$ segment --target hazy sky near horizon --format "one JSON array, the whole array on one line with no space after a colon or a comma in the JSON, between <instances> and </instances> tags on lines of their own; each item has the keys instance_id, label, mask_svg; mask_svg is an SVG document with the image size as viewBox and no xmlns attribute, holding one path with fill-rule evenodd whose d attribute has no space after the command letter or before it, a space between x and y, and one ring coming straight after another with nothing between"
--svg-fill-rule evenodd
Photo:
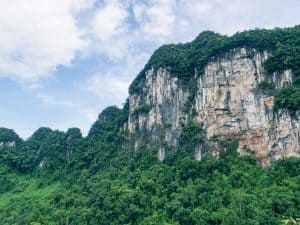
<instances>
[{"instance_id":1,"label":"hazy sky near horizon","mask_svg":"<svg viewBox=\"0 0 300 225\"><path fill-rule=\"evenodd\" d=\"M128 86L147 61L155 49L164 44L192 41L201 31L210 30L230 35L238 31L256 28L290 27L300 23L300 0L294 0L143 0L0 0L0 98L1 102L0 113L0 127L7 127L13 129L24 138L28 138L38 127L45 126L55 129L64 130L71 127L79 127L85 135L103 108L112 105L122 105L128 95Z\"/></svg>"}]
</instances>

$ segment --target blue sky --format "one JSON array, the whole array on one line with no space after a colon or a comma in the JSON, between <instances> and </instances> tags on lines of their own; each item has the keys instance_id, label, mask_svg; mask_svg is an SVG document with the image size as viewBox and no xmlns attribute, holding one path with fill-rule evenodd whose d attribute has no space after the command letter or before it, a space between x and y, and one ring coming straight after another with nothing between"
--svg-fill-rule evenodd
<instances>
[{"instance_id":1,"label":"blue sky","mask_svg":"<svg viewBox=\"0 0 300 225\"><path fill-rule=\"evenodd\" d=\"M24 138L28 138L38 127L47 126L54 129L65 130L71 127L79 127L85 135L103 108L110 105L122 105L126 98L128 86L147 61L155 49L163 44L192 41L200 31L211 30L225 34L230 34L247 29L282 27L293 26L300 23L300 0L294 0L209 0L48 0L0 0L0 7L0 99L1 103L0 112L0 127L14 128Z\"/></svg>"}]
</instances>

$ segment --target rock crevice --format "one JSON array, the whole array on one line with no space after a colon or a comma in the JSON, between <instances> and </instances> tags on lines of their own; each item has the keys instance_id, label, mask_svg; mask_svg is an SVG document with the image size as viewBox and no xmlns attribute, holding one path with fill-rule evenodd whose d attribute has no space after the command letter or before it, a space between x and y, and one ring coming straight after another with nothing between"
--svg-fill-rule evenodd
<instances>
[{"instance_id":1,"label":"rock crevice","mask_svg":"<svg viewBox=\"0 0 300 225\"><path fill-rule=\"evenodd\" d=\"M215 136L227 139L239 137L239 144L238 151L243 155L250 153L244 149L250 149L253 154L262 160L263 165L268 165L274 160L290 156L300 156L299 137L300 129L299 116L291 117L289 113L285 111L273 112L274 95L260 90L259 84L263 81L269 81L275 89L279 89L293 81L293 74L291 70L287 70L281 73L266 74L262 64L268 57L268 53L244 48L232 49L222 56L212 58L207 64L202 74L195 73L191 76L190 85L184 85L175 75L171 74L167 68L151 69L146 72L143 82L142 93L129 95L129 107L128 130L137 143L142 143L141 138L150 137L149 141L156 142L160 140L171 146L177 145L182 126L189 120L202 123L208 139ZM145 105L149 106L149 111L144 113L133 113ZM200 151L196 149L194 154L197 159L201 158ZM159 156L161 161L163 155L160 150Z\"/></svg>"}]
</instances>

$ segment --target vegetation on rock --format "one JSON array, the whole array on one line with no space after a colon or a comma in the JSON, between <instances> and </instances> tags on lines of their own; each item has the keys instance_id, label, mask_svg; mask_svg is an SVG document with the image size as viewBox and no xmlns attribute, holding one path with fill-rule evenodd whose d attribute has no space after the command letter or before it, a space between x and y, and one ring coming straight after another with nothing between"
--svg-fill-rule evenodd
<instances>
[{"instance_id":1,"label":"vegetation on rock","mask_svg":"<svg viewBox=\"0 0 300 225\"><path fill-rule=\"evenodd\" d=\"M0 126L0 142L14 142L19 143L21 142L21 138L16 134L14 130L5 128L1 128Z\"/></svg>"},{"instance_id":2,"label":"vegetation on rock","mask_svg":"<svg viewBox=\"0 0 300 225\"><path fill-rule=\"evenodd\" d=\"M286 94L286 90L279 91L275 98L279 98L274 107L278 109L282 108L294 111L299 110L300 104L295 96L299 96L299 91L296 86L300 81L300 25L291 28L277 28L272 30L262 29L251 30L237 33L232 36L223 35L209 31L202 32L194 41L185 44L169 45L165 45L156 50L144 68L132 83L129 89L130 94L137 93L141 93L146 71L150 69L158 70L160 68L164 68L169 70L173 76L177 76L180 81L187 82L197 74L201 75L205 66L213 57L222 55L232 49L242 47L258 51L267 51L272 54L265 62L264 66L268 74L277 73L277 75L284 70L291 69L295 76L294 86L288 90L295 97L291 100L285 98ZM263 88L269 88L265 86Z\"/></svg>"},{"instance_id":3,"label":"vegetation on rock","mask_svg":"<svg viewBox=\"0 0 300 225\"><path fill-rule=\"evenodd\" d=\"M177 148L166 149L167 160L163 163L157 161L157 148L144 142L139 149L134 149L130 143L127 131L123 128L129 111L128 100L123 109L112 106L105 109L91 128L87 137L83 137L78 128L71 128L67 132L55 131L48 128L40 128L27 140L22 141L14 131L0 128L0 142L13 141L19 143L13 148L3 146L0 150L0 224L7 225L13 224L30 225L48 224L53 225L80 225L84 224L111 225L126 224L155 225L159 224L168 225L253 225L275 225L294 223L300 216L300 158L289 158L277 161L273 166L264 170L258 166L256 158L239 156L237 152L238 138L227 141L214 137L211 141L217 142L220 148L219 158L205 157L199 162L193 159L195 151L199 146L207 149L205 135L202 125L189 121L183 126ZM257 30L238 33L231 37L224 36L210 32L202 32L192 43L164 46L157 50L143 70L131 86L130 91L136 93L146 70L164 67L183 80L188 80L196 71L200 74L205 64L212 57L237 47L253 48L257 51L269 50L273 54L266 62L265 68L271 73L289 69L293 70L296 78L294 84L283 88L276 96L275 105L278 109L285 108L296 113L300 104L299 67L299 39L300 25L293 28L269 30ZM139 114L148 113L152 106L145 105L136 112ZM192 110L192 96L185 105L187 114ZM270 89L269 84L261 83L261 89Z\"/></svg>"},{"instance_id":4,"label":"vegetation on rock","mask_svg":"<svg viewBox=\"0 0 300 225\"><path fill-rule=\"evenodd\" d=\"M158 163L155 159L155 149L141 149L134 151L126 145L126 133L120 132L123 111L111 106L103 112L92 128L88 137L82 137L80 132L74 128L65 133L42 128L36 132L15 151L7 149L0 153L0 224L104 224L159 224L186 225L201 224L222 225L259 224L282 224L291 218L300 217L300 159L292 158L278 161L274 166L266 170L259 167L253 158L238 156L235 151L236 142L220 142L224 150L222 154L227 157L213 158L208 157L199 162L193 160L191 154L197 145L203 143L203 135L202 126L191 122L183 128L178 151L183 153L178 156L176 160L165 163Z\"/></svg>"}]
</instances>

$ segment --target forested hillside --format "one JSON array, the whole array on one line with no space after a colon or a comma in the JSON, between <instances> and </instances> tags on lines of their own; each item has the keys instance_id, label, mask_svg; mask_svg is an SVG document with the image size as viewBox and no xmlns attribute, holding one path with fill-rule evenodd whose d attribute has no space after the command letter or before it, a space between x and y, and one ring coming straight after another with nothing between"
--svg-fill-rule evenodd
<instances>
[{"instance_id":1,"label":"forested hillside","mask_svg":"<svg viewBox=\"0 0 300 225\"><path fill-rule=\"evenodd\" d=\"M188 82L191 77L194 76L194 70L197 69L200 75L206 63L213 57L224 53L233 48L244 47L251 49L255 49L259 51L267 51L272 53L271 57L265 62L265 68L268 73L279 72L288 69L293 69L295 77L294 84L285 88L276 95L276 108L287 108L293 112L299 110L300 102L299 98L300 94L299 86L300 82L300 25L290 28L277 28L272 30L264 29L258 29L237 33L232 36L223 35L209 31L201 32L194 41L184 44L176 44L165 45L156 50L147 63L144 68L138 75L129 88L130 93L139 92L142 87L138 85L141 80L145 79L145 72L151 68L157 69L160 67L166 67L170 68L172 74L175 74L183 82ZM263 87L268 90L272 89L272 84L265 84Z\"/></svg>"},{"instance_id":2,"label":"forested hillside","mask_svg":"<svg viewBox=\"0 0 300 225\"><path fill-rule=\"evenodd\" d=\"M87 137L83 137L79 128L72 128L65 132L43 128L37 129L28 140L23 140L12 130L0 127L0 225L39 225L45 224L56 225L111 225L129 224L152 225L262 225L299 224L300 212L300 159L292 157L279 160L269 167L264 169L259 166L259 159L254 156L240 156L237 151L238 139L225 140L214 137L220 151L219 157L204 156L201 161L195 161L190 153L195 150L195 145L206 138L201 125L190 121L183 127L178 144L163 162L157 161L157 149L150 146L142 145L135 150L129 138L128 130L124 128L128 117L128 102L123 109L112 106L105 109L91 128ZM291 68L295 76L295 82L277 93L275 108L288 110L294 115L299 108L300 44L300 27L285 29L247 31L228 37L206 31L198 36L194 42L184 45L165 46L157 50L146 66L173 66L174 72L188 77L190 68L197 66L201 68L208 58L237 46L270 50L272 54L265 66L269 73ZM130 92L138 92L140 88L137 81L143 78L141 73L131 86ZM268 83L263 83L262 88L271 89Z\"/></svg>"},{"instance_id":3,"label":"forested hillside","mask_svg":"<svg viewBox=\"0 0 300 225\"><path fill-rule=\"evenodd\" d=\"M26 141L21 143L17 148L11 147L5 147L1 149L0 196L0 218L1 224L104 224L143 224L147 225L168 224L229 224L282 224L286 220L290 221L300 216L300 159L292 158L278 161L274 166L264 170L258 166L255 158L239 157L236 152L232 143L220 142L226 151L218 158L207 158L199 162L183 155L163 163L157 163L156 152L149 149L140 149L136 153L126 146L126 134L119 129L124 118L121 110L111 106L103 112L92 128L88 137L83 138L78 129L71 129L65 133L44 128L39 129ZM183 141L192 138L193 134L185 133ZM182 149L188 151L190 144L187 140Z\"/></svg>"}]
</instances>

